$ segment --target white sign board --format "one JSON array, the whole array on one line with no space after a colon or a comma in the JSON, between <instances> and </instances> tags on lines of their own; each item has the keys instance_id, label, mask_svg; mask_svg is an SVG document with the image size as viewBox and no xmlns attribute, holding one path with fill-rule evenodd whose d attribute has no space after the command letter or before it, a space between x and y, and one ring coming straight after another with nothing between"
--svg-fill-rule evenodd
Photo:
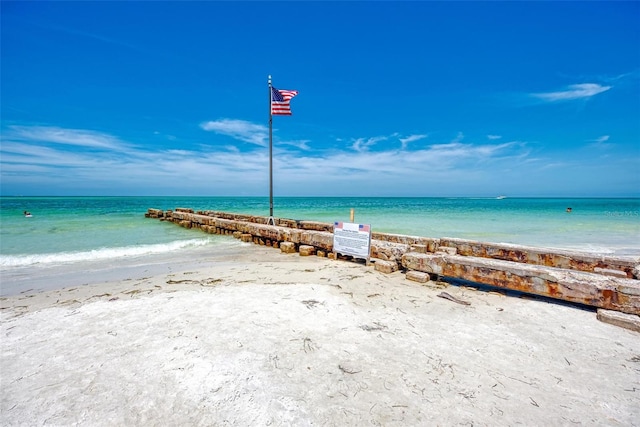
<instances>
[{"instance_id":1,"label":"white sign board","mask_svg":"<svg viewBox=\"0 0 640 427\"><path fill-rule=\"evenodd\" d=\"M333 252L345 255L350 255L359 258L369 260L370 255L371 229L370 225L338 222L334 222Z\"/></svg>"}]
</instances>

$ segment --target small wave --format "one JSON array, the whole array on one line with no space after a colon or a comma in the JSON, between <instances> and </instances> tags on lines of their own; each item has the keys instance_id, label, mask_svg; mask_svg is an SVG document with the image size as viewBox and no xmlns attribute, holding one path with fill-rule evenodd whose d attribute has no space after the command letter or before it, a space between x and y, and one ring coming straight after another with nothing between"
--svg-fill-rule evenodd
<instances>
[{"instance_id":1,"label":"small wave","mask_svg":"<svg viewBox=\"0 0 640 427\"><path fill-rule=\"evenodd\" d=\"M192 248L205 246L211 243L211 239L191 239L187 240L174 241L167 243L143 245L123 247L103 248L87 251L67 252L36 254L4 255L0 255L0 267L6 268L11 267L22 267L34 265L49 264L59 264L89 261L94 261L114 259L125 257L132 257L166 253L186 248Z\"/></svg>"}]
</instances>

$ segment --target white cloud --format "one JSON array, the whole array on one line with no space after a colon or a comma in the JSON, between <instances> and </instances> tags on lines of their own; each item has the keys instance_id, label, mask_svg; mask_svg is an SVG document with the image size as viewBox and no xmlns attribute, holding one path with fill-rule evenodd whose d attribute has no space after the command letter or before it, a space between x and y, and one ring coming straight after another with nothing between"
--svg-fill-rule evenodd
<instances>
[{"instance_id":1,"label":"white cloud","mask_svg":"<svg viewBox=\"0 0 640 427\"><path fill-rule=\"evenodd\" d=\"M403 138L399 138L399 139L401 143L401 147L403 150L407 148L409 143L417 141L428 137L424 134L417 134L415 135L411 135L407 137ZM398 134L394 134L395 137Z\"/></svg>"},{"instance_id":2,"label":"white cloud","mask_svg":"<svg viewBox=\"0 0 640 427\"><path fill-rule=\"evenodd\" d=\"M78 129L66 129L57 127L37 126L10 126L7 135L10 138L16 140L27 140L47 143L51 143L80 146L88 148L94 148L116 150L126 149L127 144L110 135L94 131Z\"/></svg>"},{"instance_id":3,"label":"white cloud","mask_svg":"<svg viewBox=\"0 0 640 427\"><path fill-rule=\"evenodd\" d=\"M229 136L236 139L263 147L268 145L268 128L262 125L252 123L244 120L228 119L220 119L220 120L204 122L199 126L206 131L212 131L216 133Z\"/></svg>"},{"instance_id":4,"label":"white cloud","mask_svg":"<svg viewBox=\"0 0 640 427\"><path fill-rule=\"evenodd\" d=\"M55 128L58 140L67 142L54 144L42 142L42 136L49 133L38 127L25 127L2 134L0 165L1 181L4 194L29 194L27 186L49 194L101 194L178 194L209 195L262 195L268 193L268 150L255 145L239 148L231 144L212 151L210 146L195 144L189 147L175 145L164 149L155 145L152 152L129 144L113 136L92 131ZM568 173L557 158L532 158L526 143L516 141L478 144L460 142L463 136L461 132L454 141L436 143L416 149L399 150L397 144L377 144L393 137L379 136L353 140L353 144L336 149L300 151L309 141L275 144L274 149L274 183L277 195L414 195L507 192L510 188L522 190L522 179L527 182L542 178L541 171L554 171L554 176ZM68 140L100 146L100 150L77 150L67 145ZM238 129L252 129L250 122L234 121L242 124ZM604 144L609 140L605 134L594 141ZM240 139L251 133L231 132ZM231 129L218 121L219 129ZM259 134L262 126L254 126Z\"/></svg>"},{"instance_id":5,"label":"white cloud","mask_svg":"<svg viewBox=\"0 0 640 427\"><path fill-rule=\"evenodd\" d=\"M487 135L487 138L490 140L495 140L500 139L503 137L499 135Z\"/></svg>"},{"instance_id":6,"label":"white cloud","mask_svg":"<svg viewBox=\"0 0 640 427\"><path fill-rule=\"evenodd\" d=\"M377 136L379 137L364 138L360 138L353 140L351 147L354 150L358 152L364 152L370 150L368 149L378 142L383 141L389 138L385 136Z\"/></svg>"},{"instance_id":7,"label":"white cloud","mask_svg":"<svg viewBox=\"0 0 640 427\"><path fill-rule=\"evenodd\" d=\"M539 93L534 93L530 96L550 102L572 100L589 98L606 91L612 88L612 86L605 86L594 83L585 83L579 84L569 85L566 90L553 92Z\"/></svg>"},{"instance_id":8,"label":"white cloud","mask_svg":"<svg viewBox=\"0 0 640 427\"><path fill-rule=\"evenodd\" d=\"M236 146L226 146L223 150L207 151L209 147L188 148L176 147L147 151L121 141L117 137L87 130L33 127L23 126L3 135L1 163L3 187L8 188L39 179L47 185L65 187L70 191L80 188L92 188L123 189L144 194L150 184L165 191L177 191L187 183L190 190L213 194L261 194L268 172L268 151L260 147L241 151ZM398 150L396 146L372 148L379 142L389 140L387 136L355 139L350 147L331 151L316 151L310 154L300 155L300 148L308 148L306 140L277 144L274 148L274 180L292 191L330 192L331 184L340 193L355 185L375 188L379 185L391 186L395 179L408 183L425 176L425 170L432 179L468 179L480 162L499 160L503 156L516 156L521 154L515 143L478 145L455 142L433 145L417 150ZM238 120L223 120L203 123L202 128L227 134L241 141L264 133L265 127ZM74 150L64 146L72 143L101 148L93 151ZM401 139L406 141L423 139L423 135L413 135ZM347 174L349 183L346 188L342 183ZM60 142L53 145L43 142L53 140Z\"/></svg>"},{"instance_id":9,"label":"white cloud","mask_svg":"<svg viewBox=\"0 0 640 427\"><path fill-rule=\"evenodd\" d=\"M227 152L204 153L182 149L159 150L151 152L130 148L125 151L117 150L111 151L87 152L64 149L60 147L48 147L31 143L4 141L1 148L1 168L3 188L14 188L29 182L40 182L39 188L64 188L66 192L77 191L81 188L107 188L120 194L131 191L143 194L151 187L159 187L166 191L177 191L187 183L198 187L200 191L216 191L216 186L211 181L223 183L231 188L239 183L250 185L257 180L258 175L264 181L264 172L267 167L266 154Z\"/></svg>"},{"instance_id":10,"label":"white cloud","mask_svg":"<svg viewBox=\"0 0 640 427\"><path fill-rule=\"evenodd\" d=\"M425 161L433 167L439 167L453 165L457 167L468 164L478 164L493 159L500 158L508 153L512 156L516 154L508 151L513 148L518 148L522 143L512 142L490 145L465 144L458 142L452 142L444 144L435 144L429 147L425 152Z\"/></svg>"},{"instance_id":11,"label":"white cloud","mask_svg":"<svg viewBox=\"0 0 640 427\"><path fill-rule=\"evenodd\" d=\"M424 134L418 134L410 135L406 137L401 137L399 133L395 132L389 136L381 136L365 138L358 138L353 140L351 147L354 150L358 152L365 152L367 151L379 142L386 141L397 138L401 144L401 149L403 150L408 149L409 143L417 141L422 139L427 138L428 135ZM337 141L341 141L341 139L337 139Z\"/></svg>"},{"instance_id":12,"label":"white cloud","mask_svg":"<svg viewBox=\"0 0 640 427\"><path fill-rule=\"evenodd\" d=\"M307 144L311 141L309 140L301 140L297 141L291 141L279 142L280 145L287 145L299 148L300 150L304 150L305 151L310 149L311 148Z\"/></svg>"}]
</instances>

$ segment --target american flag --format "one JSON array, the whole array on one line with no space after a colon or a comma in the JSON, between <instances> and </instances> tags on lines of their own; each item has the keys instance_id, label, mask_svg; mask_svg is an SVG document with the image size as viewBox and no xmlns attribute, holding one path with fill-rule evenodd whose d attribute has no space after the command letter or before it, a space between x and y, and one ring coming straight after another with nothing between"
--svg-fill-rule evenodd
<instances>
[{"instance_id":1,"label":"american flag","mask_svg":"<svg viewBox=\"0 0 640 427\"><path fill-rule=\"evenodd\" d=\"M292 98L298 94L298 91L292 90L279 90L271 86L271 115L291 115L290 102L291 98Z\"/></svg>"},{"instance_id":2,"label":"american flag","mask_svg":"<svg viewBox=\"0 0 640 427\"><path fill-rule=\"evenodd\" d=\"M370 230L370 226L368 225L359 224L359 230L362 232L369 232Z\"/></svg>"}]
</instances>

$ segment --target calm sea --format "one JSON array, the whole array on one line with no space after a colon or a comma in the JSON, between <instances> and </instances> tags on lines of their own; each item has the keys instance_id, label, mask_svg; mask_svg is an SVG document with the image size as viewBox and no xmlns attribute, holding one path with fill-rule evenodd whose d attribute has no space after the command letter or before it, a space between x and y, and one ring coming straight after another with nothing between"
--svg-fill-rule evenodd
<instances>
[{"instance_id":1,"label":"calm sea","mask_svg":"<svg viewBox=\"0 0 640 427\"><path fill-rule=\"evenodd\" d=\"M216 255L239 249L242 243L227 236L208 235L196 230L188 230L169 223L143 218L148 208L173 209L180 207L215 210L269 216L268 198L262 197L1 197L0 202L0 268L2 283L1 293L8 294L8 284L21 279L23 288L34 277L45 277L55 271L84 271L88 274L110 266L143 265L193 253ZM587 251L603 254L640 255L640 199L484 198L350 198L290 197L274 199L274 216L328 222L349 220L351 208L355 210L355 222L370 224L374 231L432 237L455 237L492 242L500 242ZM29 211L33 217L25 218L23 211Z\"/></svg>"}]
</instances>

